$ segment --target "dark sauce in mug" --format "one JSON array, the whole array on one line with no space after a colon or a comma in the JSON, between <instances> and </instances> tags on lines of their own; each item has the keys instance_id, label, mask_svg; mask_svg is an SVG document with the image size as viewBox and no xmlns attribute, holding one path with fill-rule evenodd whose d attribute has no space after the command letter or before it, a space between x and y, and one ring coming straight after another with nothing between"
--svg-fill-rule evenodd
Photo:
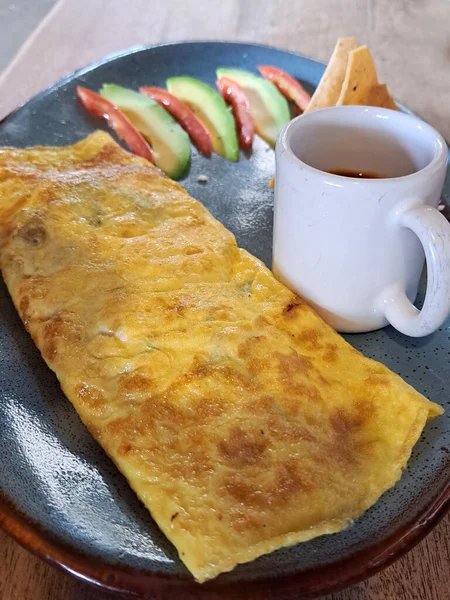
<instances>
[{"instance_id":1,"label":"dark sauce in mug","mask_svg":"<svg viewBox=\"0 0 450 600\"><path fill-rule=\"evenodd\" d=\"M327 172L331 174L347 177L365 179L382 178L386 178L386 176L382 174L376 172L366 171L361 171L349 169L338 169L334 170L328 170Z\"/></svg>"}]
</instances>

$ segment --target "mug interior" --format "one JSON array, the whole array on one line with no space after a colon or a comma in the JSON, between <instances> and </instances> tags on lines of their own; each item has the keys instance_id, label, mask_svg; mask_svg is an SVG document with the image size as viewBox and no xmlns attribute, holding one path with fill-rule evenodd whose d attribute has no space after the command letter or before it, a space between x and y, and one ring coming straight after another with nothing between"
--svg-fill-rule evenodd
<instances>
[{"instance_id":1,"label":"mug interior","mask_svg":"<svg viewBox=\"0 0 450 600\"><path fill-rule=\"evenodd\" d=\"M406 176L421 170L428 166L438 155L442 148L439 134L432 128L415 117L403 113L370 107L343 106L309 112L290 123L286 140L293 154L304 163L316 169L329 172L344 171L370 172L389 178Z\"/></svg>"}]
</instances>

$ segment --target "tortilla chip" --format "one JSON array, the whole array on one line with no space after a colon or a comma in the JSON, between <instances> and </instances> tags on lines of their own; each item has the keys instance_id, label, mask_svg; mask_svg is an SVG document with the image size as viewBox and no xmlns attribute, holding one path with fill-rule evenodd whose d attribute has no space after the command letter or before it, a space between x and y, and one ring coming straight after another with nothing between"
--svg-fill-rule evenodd
<instances>
[{"instance_id":1,"label":"tortilla chip","mask_svg":"<svg viewBox=\"0 0 450 600\"><path fill-rule=\"evenodd\" d=\"M336 46L326 69L317 88L316 89L305 112L310 110L324 108L333 106L337 103L345 77L350 52L358 47L356 39L352 37L338 38Z\"/></svg>"},{"instance_id":2,"label":"tortilla chip","mask_svg":"<svg viewBox=\"0 0 450 600\"><path fill-rule=\"evenodd\" d=\"M386 84L378 84L371 88L371 89L365 103L366 105L371 106L391 109L395 110L399 110L398 107L393 99L390 95Z\"/></svg>"},{"instance_id":3,"label":"tortilla chip","mask_svg":"<svg viewBox=\"0 0 450 600\"><path fill-rule=\"evenodd\" d=\"M361 46L350 52L347 68L343 85L336 105L365 105L368 98L370 90L378 84L378 80L375 66L369 50L366 46Z\"/></svg>"}]
</instances>

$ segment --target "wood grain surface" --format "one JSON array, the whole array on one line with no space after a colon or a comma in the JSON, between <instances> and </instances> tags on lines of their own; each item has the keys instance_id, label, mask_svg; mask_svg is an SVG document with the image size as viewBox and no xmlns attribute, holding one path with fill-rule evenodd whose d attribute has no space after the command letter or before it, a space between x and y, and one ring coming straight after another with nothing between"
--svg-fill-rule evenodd
<instances>
[{"instance_id":1,"label":"wood grain surface","mask_svg":"<svg viewBox=\"0 0 450 600\"><path fill-rule=\"evenodd\" d=\"M418 113L450 139L450 0L132 0L60 0L50 15L23 48L10 67L0 77L0 118L17 105L64 74L120 49L135 45L187 39L223 39L264 43L299 52L327 62L338 35L353 35L362 43L367 43L373 52L381 80L386 81L395 97ZM407 555L379 574L344 591L327 596L325 600L450 600L450 518L448 515L429 536ZM0 600L112 600L118 597L87 585L47 565L0 532ZM9 24L3 24L2 37Z\"/></svg>"}]
</instances>

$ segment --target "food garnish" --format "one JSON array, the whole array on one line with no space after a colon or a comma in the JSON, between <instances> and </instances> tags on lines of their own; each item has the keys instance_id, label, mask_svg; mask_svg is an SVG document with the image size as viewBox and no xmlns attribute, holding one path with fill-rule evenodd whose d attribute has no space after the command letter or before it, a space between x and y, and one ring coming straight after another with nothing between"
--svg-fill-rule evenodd
<instances>
[{"instance_id":1,"label":"food garnish","mask_svg":"<svg viewBox=\"0 0 450 600\"><path fill-rule=\"evenodd\" d=\"M299 114L305 111L311 99L311 97L299 82L286 72L279 68L267 65L258 65L258 70L264 78L272 82L286 98L296 104Z\"/></svg>"},{"instance_id":2,"label":"food garnish","mask_svg":"<svg viewBox=\"0 0 450 600\"><path fill-rule=\"evenodd\" d=\"M182 127L177 123L169 113L156 102L148 97L143 95L136 91L114 84L103 84L100 93L102 97L106 98L114 104L126 115L136 128L151 144L154 162L163 172L173 179L177 179L185 173L189 165L191 150L189 137Z\"/></svg>"},{"instance_id":3,"label":"food garnish","mask_svg":"<svg viewBox=\"0 0 450 600\"><path fill-rule=\"evenodd\" d=\"M274 84L259 76L248 71L231 68L218 68L216 72L218 79L225 77L241 85L250 104L250 109L256 132L272 146L275 146L279 131L290 119L289 105L286 99L278 90Z\"/></svg>"},{"instance_id":4,"label":"food garnish","mask_svg":"<svg viewBox=\"0 0 450 600\"><path fill-rule=\"evenodd\" d=\"M183 76L169 78L166 83L169 92L178 98L190 108L210 133L214 151L230 161L236 162L239 158L239 148L234 119L231 111L226 105L222 97L212 88L198 79Z\"/></svg>"},{"instance_id":5,"label":"food garnish","mask_svg":"<svg viewBox=\"0 0 450 600\"><path fill-rule=\"evenodd\" d=\"M244 150L251 148L254 134L254 125L250 110L250 104L246 95L242 87L236 82L224 77L217 80L217 86L225 101L231 105L236 124L240 148Z\"/></svg>"},{"instance_id":6,"label":"food garnish","mask_svg":"<svg viewBox=\"0 0 450 600\"><path fill-rule=\"evenodd\" d=\"M133 153L146 159L151 162L153 162L152 152L150 148L143 137L126 116L113 104L98 94L88 89L81 86L77 86L77 93L78 97L88 112L94 116L107 120L110 125L121 139L125 142Z\"/></svg>"},{"instance_id":7,"label":"food garnish","mask_svg":"<svg viewBox=\"0 0 450 600\"><path fill-rule=\"evenodd\" d=\"M212 143L211 136L207 129L188 106L171 93L161 88L155 87L144 86L139 88L140 92L157 102L169 112L187 132L195 145L202 154L209 157L212 151Z\"/></svg>"}]
</instances>

